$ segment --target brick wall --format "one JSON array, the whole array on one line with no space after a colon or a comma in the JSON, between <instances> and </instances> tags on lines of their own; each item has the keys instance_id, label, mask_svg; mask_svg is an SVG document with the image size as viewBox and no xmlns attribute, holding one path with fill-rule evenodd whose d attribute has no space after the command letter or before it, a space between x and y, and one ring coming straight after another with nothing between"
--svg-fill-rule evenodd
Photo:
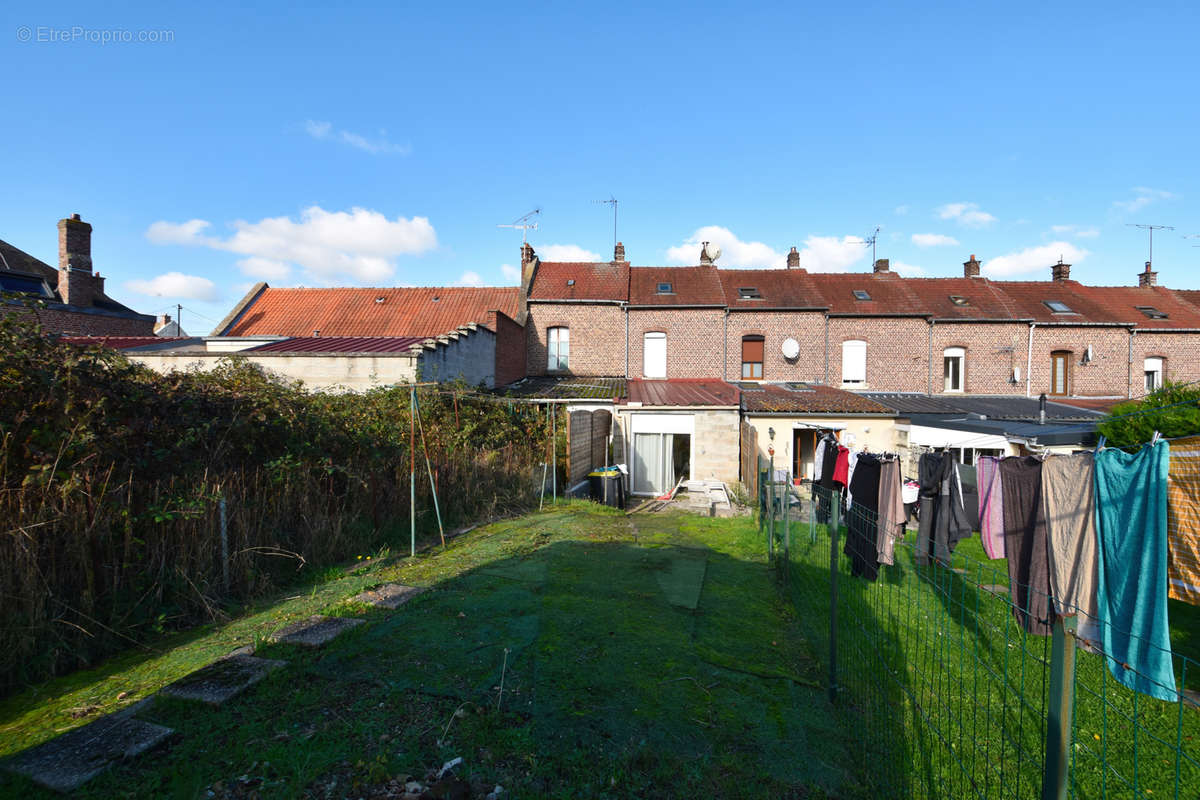
<instances>
[{"instance_id":1,"label":"brick wall","mask_svg":"<svg viewBox=\"0 0 1200 800\"><path fill-rule=\"evenodd\" d=\"M529 302L529 312L526 324L526 370L529 375L548 375L547 328L564 325L570 329L569 374L619 376L625 373L625 326L624 312L616 305L555 304L534 302Z\"/></svg>"},{"instance_id":2,"label":"brick wall","mask_svg":"<svg viewBox=\"0 0 1200 800\"><path fill-rule=\"evenodd\" d=\"M629 315L629 377L642 377L644 373L644 334L648 332L662 332L666 333L667 378L721 377L723 309L655 309L650 310L630 310Z\"/></svg>"},{"instance_id":3,"label":"brick wall","mask_svg":"<svg viewBox=\"0 0 1200 800\"><path fill-rule=\"evenodd\" d=\"M524 327L520 325L504 314L494 313L489 315L489 322L495 331L496 335L495 364L495 385L502 386L524 377L526 373L526 344Z\"/></svg>"},{"instance_id":4,"label":"brick wall","mask_svg":"<svg viewBox=\"0 0 1200 800\"><path fill-rule=\"evenodd\" d=\"M67 335L90 336L154 336L154 316L140 316L132 317L112 315L99 312L70 311L63 307L36 310L36 315L46 332ZM13 313L29 316L34 315L32 311L19 307L0 307L0 313Z\"/></svg>"},{"instance_id":5,"label":"brick wall","mask_svg":"<svg viewBox=\"0 0 1200 800\"><path fill-rule=\"evenodd\" d=\"M742 372L741 355L742 337L749 335L759 335L764 337L763 381L787 381L820 382L824 379L825 362L824 351L824 314L811 312L765 312L730 312L727 323L725 376L726 380L740 380ZM795 339L801 348L796 359L785 359L781 350L782 343L789 338Z\"/></svg>"},{"instance_id":6,"label":"brick wall","mask_svg":"<svg viewBox=\"0 0 1200 800\"><path fill-rule=\"evenodd\" d=\"M963 389L965 393L984 394L1025 394L1024 374L1028 340L1028 325L1006 322L1002 323L938 323L933 326L933 350L932 393L943 393L945 388L944 375L944 352L946 348L959 347L964 349ZM1021 380L1018 384L1012 380L1013 370L1018 367L1021 373ZM928 370L925 366L924 385L928 385ZM928 356L928 332L926 332L925 349Z\"/></svg>"},{"instance_id":7,"label":"brick wall","mask_svg":"<svg viewBox=\"0 0 1200 800\"><path fill-rule=\"evenodd\" d=\"M866 340L866 385L855 384L847 387L859 390L925 392L928 384L928 323L922 318L835 318L829 320L829 385L837 387L842 386L842 344L847 340Z\"/></svg>"},{"instance_id":8,"label":"brick wall","mask_svg":"<svg viewBox=\"0 0 1200 800\"><path fill-rule=\"evenodd\" d=\"M1184 382L1200 381L1200 335L1193 333L1149 333L1140 330L1133 339L1132 397L1144 395L1143 369L1145 357L1160 357L1165 359L1164 368L1166 377L1170 380Z\"/></svg>"}]
</instances>

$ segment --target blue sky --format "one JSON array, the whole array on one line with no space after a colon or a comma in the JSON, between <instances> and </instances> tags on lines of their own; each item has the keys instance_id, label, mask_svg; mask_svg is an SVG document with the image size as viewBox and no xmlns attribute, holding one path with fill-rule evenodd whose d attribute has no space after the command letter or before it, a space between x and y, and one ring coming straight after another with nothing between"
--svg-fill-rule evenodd
<instances>
[{"instance_id":1,"label":"blue sky","mask_svg":"<svg viewBox=\"0 0 1200 800\"><path fill-rule=\"evenodd\" d=\"M1146 234L1126 223L1173 224L1155 237L1155 263L1161 284L1200 288L1200 219L1195 44L1200 14L1191 3L1133 8L1114 4L929 4L906 9L886 4L675 5L347 4L336 10L285 8L251 11L224 4L59 5L0 11L0 61L6 122L0 129L6 191L0 194L0 238L55 264L57 219L76 211L95 226L92 255L113 296L149 314L182 302L205 333L258 278L275 285L512 284L521 232L496 228L537 207L543 210L531 240L542 256L612 258L612 216L600 199L619 199L619 235L633 264L693 264L705 237L722 244L722 266L779 266L792 245L811 270L869 270L870 250L853 241L880 226L878 253L909 274L956 275L973 252L993 277L1044 279L1060 254L1076 265L1072 276L1096 284L1131 284L1147 256Z\"/></svg>"}]
</instances>

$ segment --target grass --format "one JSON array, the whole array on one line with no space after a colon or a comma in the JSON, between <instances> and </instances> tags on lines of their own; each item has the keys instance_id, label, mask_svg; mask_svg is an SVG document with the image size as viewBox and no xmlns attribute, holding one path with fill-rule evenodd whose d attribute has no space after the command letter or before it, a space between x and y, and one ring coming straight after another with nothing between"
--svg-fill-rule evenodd
<instances>
[{"instance_id":1,"label":"grass","mask_svg":"<svg viewBox=\"0 0 1200 800\"><path fill-rule=\"evenodd\" d=\"M547 798L720 796L733 798L864 797L867 766L856 743L858 713L829 707L799 613L773 581L753 522L672 515L633 517L589 504L575 503L475 530L416 560L383 560L264 606L226 625L166 640L154 652L132 653L89 671L49 682L0 704L0 754L11 754L139 698L243 643L258 641L290 620L318 612L357 615L368 620L319 651L264 643L258 654L289 662L246 694L217 710L161 699L141 718L167 725L180 733L166 748L119 766L82 787L79 797L342 797L379 795L390 778L417 775L458 755L478 787L504 786L509 797ZM389 580L429 588L393 614L344 602L361 589ZM24 779L2 775L0 795L45 796Z\"/></svg>"},{"instance_id":2,"label":"grass","mask_svg":"<svg viewBox=\"0 0 1200 800\"><path fill-rule=\"evenodd\" d=\"M1024 634L1014 621L1005 591L988 588L1009 586L1006 561L987 559L977 538L961 541L950 568L913 563L914 533L896 548L896 565L883 568L876 584L850 577L848 559L839 552L845 528L839 537L838 672L843 701L864 715L863 746L874 766L867 779L878 796L1034 797L1040 795L1048 698L1050 639ZM1200 709L1187 703L1167 703L1131 691L1115 682L1099 654L1077 650L1070 791L1072 797L1195 797L1200 783ZM828 666L830 542L826 526L792 525L788 575L791 597L816 655ZM1169 613L1178 689L1200 686L1200 613L1193 607L1170 600Z\"/></svg>"}]
</instances>

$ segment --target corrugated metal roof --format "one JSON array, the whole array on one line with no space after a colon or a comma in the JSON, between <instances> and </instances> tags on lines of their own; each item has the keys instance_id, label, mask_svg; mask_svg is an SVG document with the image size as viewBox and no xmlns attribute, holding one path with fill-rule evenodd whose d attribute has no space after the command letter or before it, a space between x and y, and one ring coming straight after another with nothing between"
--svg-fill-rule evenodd
<instances>
[{"instance_id":1,"label":"corrugated metal roof","mask_svg":"<svg viewBox=\"0 0 1200 800\"><path fill-rule=\"evenodd\" d=\"M741 391L735 386L719 379L630 379L628 383L628 403L640 403L644 406L739 406Z\"/></svg>"},{"instance_id":2,"label":"corrugated metal roof","mask_svg":"<svg viewBox=\"0 0 1200 800\"><path fill-rule=\"evenodd\" d=\"M306 353L312 354L357 353L395 353L408 354L414 346L419 346L427 337L323 337L298 337L266 344L239 352L247 354L283 354Z\"/></svg>"},{"instance_id":3,"label":"corrugated metal roof","mask_svg":"<svg viewBox=\"0 0 1200 800\"><path fill-rule=\"evenodd\" d=\"M947 416L960 415L974 415L991 420L1037 420L1039 416L1039 400L1035 398L995 395L965 395L957 396L878 392L863 392L862 396L894 410L901 415L926 414ZM1046 419L1063 420L1091 420L1103 416L1102 412L1052 401L1046 403Z\"/></svg>"},{"instance_id":4,"label":"corrugated metal roof","mask_svg":"<svg viewBox=\"0 0 1200 800\"><path fill-rule=\"evenodd\" d=\"M441 335L470 322L489 326L489 311L497 310L511 317L517 317L518 291L517 287L417 287L395 288L268 288L248 306L228 330L219 334L227 336L252 336L273 335L310 338L317 329L322 337L431 337Z\"/></svg>"}]
</instances>

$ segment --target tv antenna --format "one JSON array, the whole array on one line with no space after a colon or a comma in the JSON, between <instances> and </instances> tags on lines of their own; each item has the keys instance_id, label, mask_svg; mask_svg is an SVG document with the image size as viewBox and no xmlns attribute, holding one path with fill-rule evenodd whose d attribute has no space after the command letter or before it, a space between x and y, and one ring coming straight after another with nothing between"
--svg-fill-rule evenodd
<instances>
[{"instance_id":1,"label":"tv antenna","mask_svg":"<svg viewBox=\"0 0 1200 800\"><path fill-rule=\"evenodd\" d=\"M617 214L619 200L610 194L610 198L606 200L596 200L592 203L604 204L611 205L613 212L613 244L615 249L617 241Z\"/></svg>"},{"instance_id":2,"label":"tv antenna","mask_svg":"<svg viewBox=\"0 0 1200 800\"><path fill-rule=\"evenodd\" d=\"M500 224L496 226L499 228L521 229L523 236L523 244L527 244L527 232L530 230L538 230L538 223L534 218L541 213L540 208L535 208L534 210L520 217L511 224Z\"/></svg>"},{"instance_id":3,"label":"tv antenna","mask_svg":"<svg viewBox=\"0 0 1200 800\"><path fill-rule=\"evenodd\" d=\"M1149 234L1149 262L1153 264L1153 234L1154 230L1175 230L1174 226L1147 224L1143 224L1127 223L1127 226L1148 230Z\"/></svg>"},{"instance_id":4,"label":"tv antenna","mask_svg":"<svg viewBox=\"0 0 1200 800\"><path fill-rule=\"evenodd\" d=\"M876 226L872 234L863 238L854 240L855 241L864 245L865 246L870 246L872 250L872 267L874 267L876 260L876 244L878 236L881 230L881 226Z\"/></svg>"}]
</instances>

